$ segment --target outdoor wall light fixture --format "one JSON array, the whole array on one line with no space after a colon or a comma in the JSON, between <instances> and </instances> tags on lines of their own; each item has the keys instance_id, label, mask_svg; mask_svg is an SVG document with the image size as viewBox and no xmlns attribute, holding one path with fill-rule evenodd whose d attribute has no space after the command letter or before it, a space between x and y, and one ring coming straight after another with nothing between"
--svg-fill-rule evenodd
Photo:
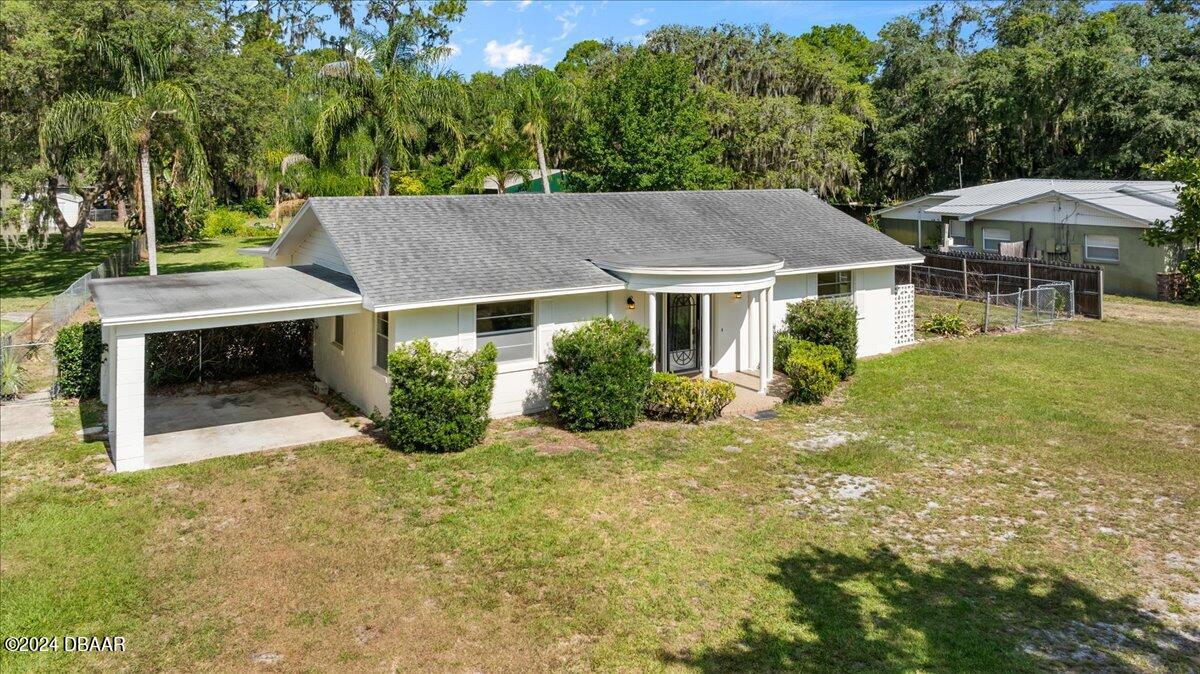
<instances>
[{"instance_id":1,"label":"outdoor wall light fixture","mask_svg":"<svg viewBox=\"0 0 1200 674\"><path fill-rule=\"evenodd\" d=\"M737 291L733 293L733 298L739 300L741 299L743 295L741 291Z\"/></svg>"},{"instance_id":2,"label":"outdoor wall light fixture","mask_svg":"<svg viewBox=\"0 0 1200 674\"><path fill-rule=\"evenodd\" d=\"M636 302L632 296L628 296L626 302L628 310L632 310L636 309Z\"/></svg>"}]
</instances>

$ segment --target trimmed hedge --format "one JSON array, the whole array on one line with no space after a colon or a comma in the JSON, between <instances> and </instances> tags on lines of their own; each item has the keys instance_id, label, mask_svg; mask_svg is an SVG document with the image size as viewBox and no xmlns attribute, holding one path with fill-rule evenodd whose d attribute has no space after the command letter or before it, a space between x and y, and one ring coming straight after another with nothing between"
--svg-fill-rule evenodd
<instances>
[{"instance_id":1,"label":"trimmed hedge","mask_svg":"<svg viewBox=\"0 0 1200 674\"><path fill-rule=\"evenodd\" d=\"M71 324L62 328L55 337L53 348L58 367L56 385L59 396L83 398L93 398L98 396L100 391L100 367L105 350L105 346L102 341L100 324L97 320L81 323Z\"/></svg>"},{"instance_id":2,"label":"trimmed hedge","mask_svg":"<svg viewBox=\"0 0 1200 674\"><path fill-rule=\"evenodd\" d=\"M725 406L734 400L735 390L731 383L713 379L692 379L674 374L660 372L653 374L646 397L645 409L647 417L654 419L683 421L697 423L715 418Z\"/></svg>"},{"instance_id":3,"label":"trimmed hedge","mask_svg":"<svg viewBox=\"0 0 1200 674\"><path fill-rule=\"evenodd\" d=\"M794 348L785 364L785 371L791 386L790 400L806 403L819 403L837 386L838 380L837 371L840 367L840 356L833 347L812 345L813 348Z\"/></svg>"},{"instance_id":4,"label":"trimmed hedge","mask_svg":"<svg viewBox=\"0 0 1200 674\"><path fill-rule=\"evenodd\" d=\"M391 382L389 415L384 425L389 444L398 449L441 452L459 451L477 444L484 438L489 422L489 410L497 371L495 346L489 343L475 353L436 351L426 339L397 347L388 357L388 369Z\"/></svg>"},{"instance_id":5,"label":"trimmed hedge","mask_svg":"<svg viewBox=\"0 0 1200 674\"><path fill-rule=\"evenodd\" d=\"M553 352L548 361L548 394L550 406L568 430L614 429L630 427L642 417L654 359L646 329L630 321L603 318L592 321L573 331L557 333L552 340Z\"/></svg>"},{"instance_id":6,"label":"trimmed hedge","mask_svg":"<svg viewBox=\"0 0 1200 674\"><path fill-rule=\"evenodd\" d=\"M828 345L836 347L840 353L843 361L843 368L836 374L843 380L853 374L856 368L857 338L857 312L854 306L842 301L806 299L800 302L788 304L785 320L786 333L793 337L820 345ZM777 363L786 364L786 359Z\"/></svg>"}]
</instances>

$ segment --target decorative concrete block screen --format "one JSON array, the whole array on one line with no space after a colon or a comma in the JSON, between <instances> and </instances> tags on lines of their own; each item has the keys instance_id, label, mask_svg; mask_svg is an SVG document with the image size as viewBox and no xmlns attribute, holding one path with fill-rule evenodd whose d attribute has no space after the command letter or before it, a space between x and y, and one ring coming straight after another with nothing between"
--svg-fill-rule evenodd
<instances>
[{"instance_id":1,"label":"decorative concrete block screen","mask_svg":"<svg viewBox=\"0 0 1200 674\"><path fill-rule=\"evenodd\" d=\"M915 343L915 314L914 310L915 292L913 283L894 286L894 347L905 346Z\"/></svg>"}]
</instances>

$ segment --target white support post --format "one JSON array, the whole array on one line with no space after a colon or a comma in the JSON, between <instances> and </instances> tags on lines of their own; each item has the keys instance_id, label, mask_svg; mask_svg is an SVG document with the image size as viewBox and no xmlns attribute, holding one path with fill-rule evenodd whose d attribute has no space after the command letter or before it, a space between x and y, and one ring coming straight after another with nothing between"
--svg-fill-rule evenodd
<instances>
[{"instance_id":1,"label":"white support post","mask_svg":"<svg viewBox=\"0 0 1200 674\"><path fill-rule=\"evenodd\" d=\"M758 290L759 326L758 334L759 368L760 379L759 394L766 394L771 372L768 353L770 342L769 331L770 331L767 308L767 289Z\"/></svg>"},{"instance_id":2,"label":"white support post","mask_svg":"<svg viewBox=\"0 0 1200 674\"><path fill-rule=\"evenodd\" d=\"M113 382L110 394L109 414L110 444L114 465L118 472L138 470L144 468L145 335L141 334L115 335L110 344L110 378Z\"/></svg>"},{"instance_id":3,"label":"white support post","mask_svg":"<svg viewBox=\"0 0 1200 674\"><path fill-rule=\"evenodd\" d=\"M656 293L652 292L646 292L647 324L651 352L655 354L655 360L652 366L652 370L657 371L657 364L658 358L656 320L657 319L656 302Z\"/></svg>"},{"instance_id":4,"label":"white support post","mask_svg":"<svg viewBox=\"0 0 1200 674\"><path fill-rule=\"evenodd\" d=\"M711 373L711 294L705 292L701 297L701 371L703 379L710 379Z\"/></svg>"},{"instance_id":5,"label":"white support post","mask_svg":"<svg viewBox=\"0 0 1200 674\"><path fill-rule=\"evenodd\" d=\"M772 307L774 295L772 285L764 290L766 300L764 304L765 318L765 323L764 330L766 342L766 354L768 366L768 375L774 372L774 364L773 343L774 335L773 326Z\"/></svg>"}]
</instances>

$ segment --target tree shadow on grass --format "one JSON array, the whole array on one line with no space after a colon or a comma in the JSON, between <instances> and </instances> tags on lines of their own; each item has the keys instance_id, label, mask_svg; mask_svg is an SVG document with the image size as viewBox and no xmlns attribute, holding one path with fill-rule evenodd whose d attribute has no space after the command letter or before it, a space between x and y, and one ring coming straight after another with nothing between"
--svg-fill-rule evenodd
<instances>
[{"instance_id":1,"label":"tree shadow on grass","mask_svg":"<svg viewBox=\"0 0 1200 674\"><path fill-rule=\"evenodd\" d=\"M688 665L705 672L774 671L1030 671L1052 669L1139 671L1149 663L1189 672L1200 663L1200 632L1175 629L1138 607L1133 597L1103 598L1060 572L1041 568L1018 571L957 560L932 562L917 569L883 546L862 557L814 548L779 560L770 578L792 594L788 626L778 630L764 629L750 621L743 621L740 637L730 645L684 653L663 653L664 662Z\"/></svg>"}]
</instances>

